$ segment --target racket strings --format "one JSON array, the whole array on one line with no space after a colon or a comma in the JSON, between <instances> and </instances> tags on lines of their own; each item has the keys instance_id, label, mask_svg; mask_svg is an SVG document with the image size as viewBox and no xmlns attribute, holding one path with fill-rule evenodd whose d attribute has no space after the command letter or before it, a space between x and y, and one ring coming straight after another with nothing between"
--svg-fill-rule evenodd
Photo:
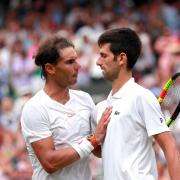
<instances>
[{"instance_id":1,"label":"racket strings","mask_svg":"<svg viewBox=\"0 0 180 180\"><path fill-rule=\"evenodd\" d=\"M169 89L167 92L167 94L164 99L162 104L161 105L162 110L166 118L169 118L170 116L174 111L180 101L180 75L173 83L173 84Z\"/></svg>"}]
</instances>

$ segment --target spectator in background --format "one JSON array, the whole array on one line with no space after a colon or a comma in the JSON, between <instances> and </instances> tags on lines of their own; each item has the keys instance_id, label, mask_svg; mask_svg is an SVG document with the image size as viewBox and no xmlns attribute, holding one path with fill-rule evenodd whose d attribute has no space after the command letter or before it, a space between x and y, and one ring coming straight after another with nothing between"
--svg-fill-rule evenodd
<instances>
[{"instance_id":1,"label":"spectator in background","mask_svg":"<svg viewBox=\"0 0 180 180\"><path fill-rule=\"evenodd\" d=\"M179 72L180 70L180 37L177 35L173 35L166 37L167 41L165 43L163 39L162 39L163 37L158 40L157 41L155 45L156 45L157 50L159 50L160 54L159 52L158 67L158 71L160 86L163 87L163 86L167 80L168 79L176 72ZM163 44L164 43L166 44Z\"/></svg>"},{"instance_id":2,"label":"spectator in background","mask_svg":"<svg viewBox=\"0 0 180 180\"><path fill-rule=\"evenodd\" d=\"M9 130L7 131L13 132L17 131L17 130L19 126L19 118L18 120L17 115L14 110L14 104L13 100L9 97L3 97L1 101L2 101L1 104L1 111L0 120L0 124L3 128Z\"/></svg>"},{"instance_id":3,"label":"spectator in background","mask_svg":"<svg viewBox=\"0 0 180 180\"><path fill-rule=\"evenodd\" d=\"M152 50L151 43L152 43L151 40L150 35L147 33L145 25L143 22L137 22L135 29L139 36L142 43L142 48L140 56L134 68L141 76L147 75L152 73L155 67L156 61L155 62L155 57Z\"/></svg>"},{"instance_id":4,"label":"spectator in background","mask_svg":"<svg viewBox=\"0 0 180 180\"><path fill-rule=\"evenodd\" d=\"M0 95L1 93L3 97L4 96L8 95L10 90L9 87L10 81L9 83L10 71L10 51L8 47L7 48L6 43L4 37L0 37ZM3 32L2 35L0 35L1 36L3 36Z\"/></svg>"},{"instance_id":5,"label":"spectator in background","mask_svg":"<svg viewBox=\"0 0 180 180\"><path fill-rule=\"evenodd\" d=\"M98 52L98 48L97 44L94 43L92 46L91 56L90 69L89 71L92 83L98 83L96 84L105 82L103 80L102 70L101 72L100 66L99 68L96 64L96 62L99 56Z\"/></svg>"},{"instance_id":6,"label":"spectator in background","mask_svg":"<svg viewBox=\"0 0 180 180\"><path fill-rule=\"evenodd\" d=\"M163 20L164 20L166 25L175 33L177 33L179 31L180 27L180 16L179 12L180 8L180 2L176 0L164 0L164 4L162 4L161 9Z\"/></svg>"},{"instance_id":7,"label":"spectator in background","mask_svg":"<svg viewBox=\"0 0 180 180\"><path fill-rule=\"evenodd\" d=\"M26 154L26 148L25 143L22 137L19 126L19 114L21 110L21 109L15 111L14 107L14 103L10 97L3 97L1 106L0 111L0 155L1 159L0 164L0 178L3 179L7 180L12 179L30 180L30 177L32 173L32 169ZM23 106L24 101L21 105Z\"/></svg>"},{"instance_id":8,"label":"spectator in background","mask_svg":"<svg viewBox=\"0 0 180 180\"><path fill-rule=\"evenodd\" d=\"M32 78L35 71L35 69L34 62L30 59L28 58L27 53L23 48L22 43L20 40L17 40L14 46L14 48L11 61L11 84L16 96L20 96L28 89L30 90L32 87Z\"/></svg>"},{"instance_id":9,"label":"spectator in background","mask_svg":"<svg viewBox=\"0 0 180 180\"><path fill-rule=\"evenodd\" d=\"M77 60L79 64L81 67L78 74L77 82L74 87L78 88L80 89L85 87L89 87L91 82L90 81L90 75L89 71L90 67L90 58L87 54L83 53L84 52L80 49L78 52L78 58Z\"/></svg>"}]
</instances>

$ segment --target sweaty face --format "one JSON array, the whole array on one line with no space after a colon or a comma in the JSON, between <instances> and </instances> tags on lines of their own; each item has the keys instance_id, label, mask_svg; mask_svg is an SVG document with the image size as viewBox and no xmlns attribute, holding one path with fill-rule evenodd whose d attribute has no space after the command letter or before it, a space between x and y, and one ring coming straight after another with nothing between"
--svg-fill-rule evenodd
<instances>
[{"instance_id":1,"label":"sweaty face","mask_svg":"<svg viewBox=\"0 0 180 180\"><path fill-rule=\"evenodd\" d=\"M72 47L68 47L66 48L65 48L60 51L61 53L61 57L62 57L60 61L54 66L55 70L54 79L55 77L56 84L57 82L60 86L64 86L64 87L72 85L76 83L79 69L80 67L78 63L77 62L77 54L74 48Z\"/></svg>"},{"instance_id":2,"label":"sweaty face","mask_svg":"<svg viewBox=\"0 0 180 180\"><path fill-rule=\"evenodd\" d=\"M117 78L119 71L119 67L118 62L116 58L112 52L110 50L110 44L108 43L106 44L105 44L101 46L99 51L100 55L100 56L97 61L96 64L101 68L104 78L108 80L112 81Z\"/></svg>"}]
</instances>

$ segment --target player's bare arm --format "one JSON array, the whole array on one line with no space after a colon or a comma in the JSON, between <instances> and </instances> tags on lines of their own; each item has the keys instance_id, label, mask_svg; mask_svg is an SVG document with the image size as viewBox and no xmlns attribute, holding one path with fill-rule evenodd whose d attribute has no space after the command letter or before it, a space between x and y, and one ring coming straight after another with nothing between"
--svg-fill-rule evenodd
<instances>
[{"instance_id":1,"label":"player's bare arm","mask_svg":"<svg viewBox=\"0 0 180 180\"><path fill-rule=\"evenodd\" d=\"M165 132L158 134L154 136L155 139L158 143L162 149L165 155L168 165L169 172L171 177L171 180L175 180L180 179L180 170L179 172L180 166L180 156L179 152L175 143L175 141L171 133L172 132Z\"/></svg>"},{"instance_id":2,"label":"player's bare arm","mask_svg":"<svg viewBox=\"0 0 180 180\"><path fill-rule=\"evenodd\" d=\"M32 143L32 146L35 153L38 159L43 167L48 173L52 173L59 169L60 169L70 164L79 159L79 156L77 152L71 147L57 150L55 149L52 137L48 137Z\"/></svg>"}]
</instances>

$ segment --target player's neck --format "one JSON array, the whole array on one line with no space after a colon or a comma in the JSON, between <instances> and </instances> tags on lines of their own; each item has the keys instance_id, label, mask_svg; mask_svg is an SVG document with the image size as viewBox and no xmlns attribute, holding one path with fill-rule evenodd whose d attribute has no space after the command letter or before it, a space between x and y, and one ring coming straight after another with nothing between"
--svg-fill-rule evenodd
<instances>
[{"instance_id":1,"label":"player's neck","mask_svg":"<svg viewBox=\"0 0 180 180\"><path fill-rule=\"evenodd\" d=\"M62 104L65 104L68 100L69 102L69 91L68 87L61 87L59 86L53 87L48 84L45 84L44 89L43 89L48 96L54 100Z\"/></svg>"},{"instance_id":2,"label":"player's neck","mask_svg":"<svg viewBox=\"0 0 180 180\"><path fill-rule=\"evenodd\" d=\"M127 71L124 73L120 73L117 79L115 79L112 83L112 95L113 95L121 89L124 84L132 78L132 72L130 71L127 72Z\"/></svg>"}]
</instances>

